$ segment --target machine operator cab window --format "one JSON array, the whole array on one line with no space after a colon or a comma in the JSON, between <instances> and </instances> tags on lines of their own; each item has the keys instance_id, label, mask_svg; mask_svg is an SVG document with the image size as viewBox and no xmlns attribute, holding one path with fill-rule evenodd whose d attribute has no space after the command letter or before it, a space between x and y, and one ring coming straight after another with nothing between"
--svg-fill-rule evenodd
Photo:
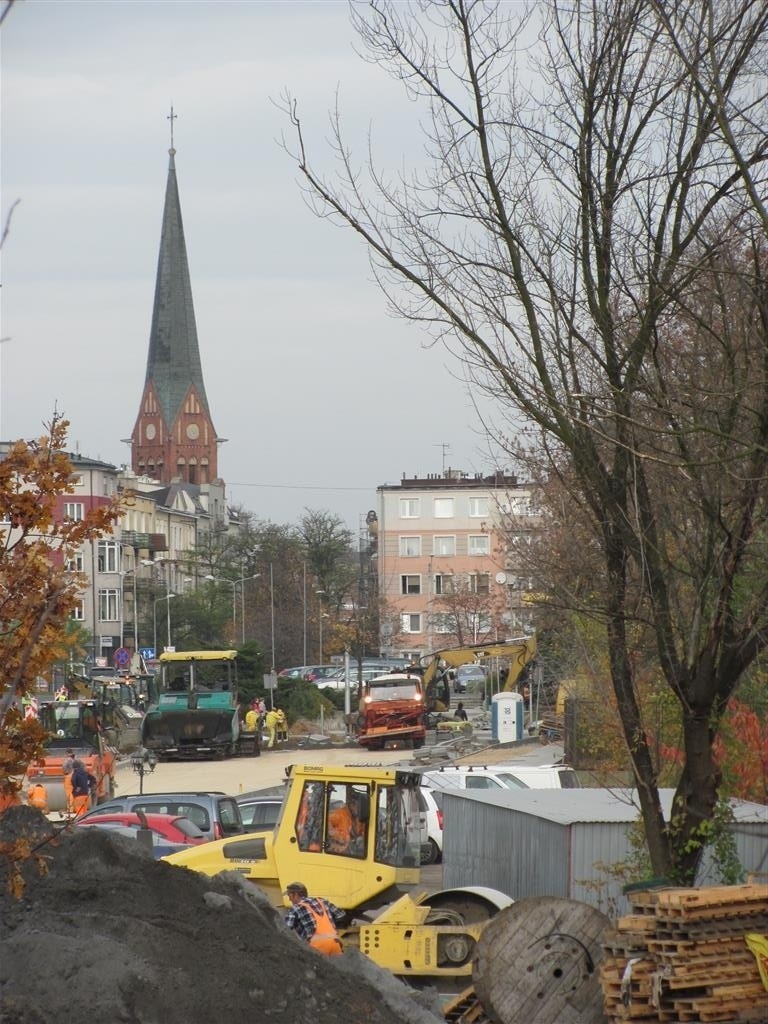
<instances>
[{"instance_id":1,"label":"machine operator cab window","mask_svg":"<svg viewBox=\"0 0 768 1024\"><path fill-rule=\"evenodd\" d=\"M414 793L392 786L378 786L373 799L368 785L313 781L305 782L294 828L299 850L311 853L323 853L365 860L368 851L370 833L375 830L373 859L392 866L410 866L419 864L420 842L418 807Z\"/></svg>"}]
</instances>

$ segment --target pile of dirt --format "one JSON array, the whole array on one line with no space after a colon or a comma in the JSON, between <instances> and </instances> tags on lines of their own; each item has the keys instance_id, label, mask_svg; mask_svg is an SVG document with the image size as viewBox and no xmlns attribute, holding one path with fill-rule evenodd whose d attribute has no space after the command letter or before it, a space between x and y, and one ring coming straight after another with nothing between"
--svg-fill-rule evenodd
<instances>
[{"instance_id":1,"label":"pile of dirt","mask_svg":"<svg viewBox=\"0 0 768 1024\"><path fill-rule=\"evenodd\" d=\"M42 875L33 857L24 863L24 892L19 898L4 890L0 896L0 1024L59 1024L64 1020L82 1020L97 1024L250 1024L260 1020L298 1024L433 1024L440 1019L434 998L415 994L355 951L330 959L313 952L282 925L283 913L272 908L257 888L233 873L211 878L155 860L134 841L96 828L58 831L32 807L9 808L0 818L0 846L28 839L48 868Z\"/></svg>"}]
</instances>

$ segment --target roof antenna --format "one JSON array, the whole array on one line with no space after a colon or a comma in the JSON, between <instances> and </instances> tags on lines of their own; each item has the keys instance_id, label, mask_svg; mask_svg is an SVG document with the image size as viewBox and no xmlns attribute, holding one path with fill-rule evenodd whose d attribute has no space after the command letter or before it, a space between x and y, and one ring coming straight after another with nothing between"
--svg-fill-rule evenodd
<instances>
[{"instance_id":1,"label":"roof antenna","mask_svg":"<svg viewBox=\"0 0 768 1024\"><path fill-rule=\"evenodd\" d=\"M440 447L442 450L442 473L443 477L445 476L446 464L446 455L450 450L451 446L450 443L443 442L441 443L432 445L435 447Z\"/></svg>"},{"instance_id":2,"label":"roof antenna","mask_svg":"<svg viewBox=\"0 0 768 1024\"><path fill-rule=\"evenodd\" d=\"M174 128L173 121L179 117L174 112L173 106L171 103L170 114L166 117L170 122L170 149L169 151L170 155L174 155L176 151L174 147Z\"/></svg>"}]
</instances>

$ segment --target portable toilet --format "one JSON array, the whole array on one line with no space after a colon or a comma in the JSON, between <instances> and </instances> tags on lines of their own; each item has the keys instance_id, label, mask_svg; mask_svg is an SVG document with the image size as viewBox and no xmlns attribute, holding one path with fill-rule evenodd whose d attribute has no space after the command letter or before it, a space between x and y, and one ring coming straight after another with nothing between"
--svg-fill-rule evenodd
<instances>
[{"instance_id":1,"label":"portable toilet","mask_svg":"<svg viewBox=\"0 0 768 1024\"><path fill-rule=\"evenodd\" d=\"M501 692L492 696L492 738L496 741L502 743L522 740L523 736L524 702L522 695L514 692Z\"/></svg>"}]
</instances>

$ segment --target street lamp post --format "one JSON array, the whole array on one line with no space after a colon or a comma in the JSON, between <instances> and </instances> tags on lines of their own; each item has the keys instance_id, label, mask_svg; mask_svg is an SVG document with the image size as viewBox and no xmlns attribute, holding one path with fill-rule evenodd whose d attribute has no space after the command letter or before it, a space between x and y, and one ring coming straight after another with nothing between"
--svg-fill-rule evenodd
<instances>
[{"instance_id":1,"label":"street lamp post","mask_svg":"<svg viewBox=\"0 0 768 1024\"><path fill-rule=\"evenodd\" d=\"M329 618L329 614L321 612L319 618L319 664L323 665L323 621L325 618Z\"/></svg>"},{"instance_id":2,"label":"street lamp post","mask_svg":"<svg viewBox=\"0 0 768 1024\"><path fill-rule=\"evenodd\" d=\"M212 574L207 574L204 579L214 582L222 582L226 583L232 587L233 640L234 645L236 632L236 593L237 585L259 577L261 573L257 573L252 575L241 577L235 580L224 577L217 577ZM245 610L244 585L241 592L241 612L242 620L241 629L242 643L245 644Z\"/></svg>"},{"instance_id":3,"label":"street lamp post","mask_svg":"<svg viewBox=\"0 0 768 1024\"><path fill-rule=\"evenodd\" d=\"M170 592L154 600L153 611L153 634L154 648L157 656L157 619L156 615L158 603L162 601L168 602L167 607L167 647L171 646L170 608L170 600L176 596L175 593Z\"/></svg>"}]
</instances>

